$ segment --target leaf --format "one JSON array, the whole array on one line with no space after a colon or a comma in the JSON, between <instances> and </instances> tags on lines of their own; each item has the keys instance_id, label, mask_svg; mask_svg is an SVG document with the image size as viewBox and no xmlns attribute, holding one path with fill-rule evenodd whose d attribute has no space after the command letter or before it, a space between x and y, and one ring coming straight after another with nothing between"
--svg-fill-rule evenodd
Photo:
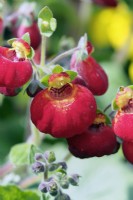
<instances>
[{"instance_id":1,"label":"leaf","mask_svg":"<svg viewBox=\"0 0 133 200\"><path fill-rule=\"evenodd\" d=\"M63 72L63 68L59 65L56 65L52 71L54 73L59 73Z\"/></svg>"},{"instance_id":2,"label":"leaf","mask_svg":"<svg viewBox=\"0 0 133 200\"><path fill-rule=\"evenodd\" d=\"M48 87L48 82L50 75L48 75L44 76L41 80L41 83L47 87Z\"/></svg>"},{"instance_id":3,"label":"leaf","mask_svg":"<svg viewBox=\"0 0 133 200\"><path fill-rule=\"evenodd\" d=\"M30 164L30 160L31 158L29 157L31 152L32 144L24 143L20 143L22 144L18 144L12 147L10 152L9 157L10 161L17 166L21 166L23 165Z\"/></svg>"},{"instance_id":4,"label":"leaf","mask_svg":"<svg viewBox=\"0 0 133 200\"><path fill-rule=\"evenodd\" d=\"M64 71L70 76L71 81L74 80L77 75L77 73L73 71L69 70L66 70L68 71Z\"/></svg>"},{"instance_id":5,"label":"leaf","mask_svg":"<svg viewBox=\"0 0 133 200\"><path fill-rule=\"evenodd\" d=\"M26 33L22 36L22 39L28 43L30 45L31 42L29 33L28 32Z\"/></svg>"},{"instance_id":6,"label":"leaf","mask_svg":"<svg viewBox=\"0 0 133 200\"><path fill-rule=\"evenodd\" d=\"M36 146L32 144L30 149L29 158L29 163L32 164L35 162L35 161L34 156L35 158L35 153L41 152L39 150Z\"/></svg>"},{"instance_id":7,"label":"leaf","mask_svg":"<svg viewBox=\"0 0 133 200\"><path fill-rule=\"evenodd\" d=\"M32 200L30 199L35 200L40 200L40 198L37 194L37 193L30 191L23 191L18 188L18 187L12 185L10 186L0 186L0 200Z\"/></svg>"}]
</instances>

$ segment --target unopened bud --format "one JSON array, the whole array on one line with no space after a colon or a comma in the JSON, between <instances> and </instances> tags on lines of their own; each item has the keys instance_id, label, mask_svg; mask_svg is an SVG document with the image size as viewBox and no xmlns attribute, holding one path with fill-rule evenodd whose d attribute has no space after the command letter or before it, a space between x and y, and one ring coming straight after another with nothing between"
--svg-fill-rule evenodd
<instances>
[{"instance_id":1,"label":"unopened bud","mask_svg":"<svg viewBox=\"0 0 133 200\"><path fill-rule=\"evenodd\" d=\"M63 168L61 169L67 170L67 166L66 162L62 161L63 162L58 162L58 164Z\"/></svg>"},{"instance_id":2,"label":"unopened bud","mask_svg":"<svg viewBox=\"0 0 133 200\"><path fill-rule=\"evenodd\" d=\"M69 182L67 178L60 181L60 186L64 189L68 189L69 187Z\"/></svg>"},{"instance_id":3,"label":"unopened bud","mask_svg":"<svg viewBox=\"0 0 133 200\"><path fill-rule=\"evenodd\" d=\"M59 165L55 163L51 163L53 164L49 164L48 169L50 171L56 171L54 170L58 169Z\"/></svg>"},{"instance_id":4,"label":"unopened bud","mask_svg":"<svg viewBox=\"0 0 133 200\"><path fill-rule=\"evenodd\" d=\"M46 171L45 170L44 165L40 162L36 162L32 165L32 169L34 173L38 173Z\"/></svg>"},{"instance_id":5,"label":"unopened bud","mask_svg":"<svg viewBox=\"0 0 133 200\"><path fill-rule=\"evenodd\" d=\"M71 185L76 186L78 185L79 179L80 176L78 174L74 174L69 177L69 181Z\"/></svg>"},{"instance_id":6,"label":"unopened bud","mask_svg":"<svg viewBox=\"0 0 133 200\"><path fill-rule=\"evenodd\" d=\"M40 183L40 184L38 188L42 193L47 193L48 191L48 183L47 182L44 182Z\"/></svg>"},{"instance_id":7,"label":"unopened bud","mask_svg":"<svg viewBox=\"0 0 133 200\"><path fill-rule=\"evenodd\" d=\"M46 151L44 154L44 158L50 163L54 162L56 159L54 152L50 151Z\"/></svg>"},{"instance_id":8,"label":"unopened bud","mask_svg":"<svg viewBox=\"0 0 133 200\"><path fill-rule=\"evenodd\" d=\"M58 194L59 188L58 190L58 186L54 181L53 179L50 183L49 181L49 185L48 188L49 186L48 192L49 190L50 195L55 196Z\"/></svg>"},{"instance_id":9,"label":"unopened bud","mask_svg":"<svg viewBox=\"0 0 133 200\"><path fill-rule=\"evenodd\" d=\"M44 89L44 87L39 81L35 79L36 80L32 80L28 86L26 90L26 91L28 95L28 96L33 97L39 92Z\"/></svg>"},{"instance_id":10,"label":"unopened bud","mask_svg":"<svg viewBox=\"0 0 133 200\"><path fill-rule=\"evenodd\" d=\"M39 153L36 153L35 156L35 160L38 161L42 161L43 159L43 154Z\"/></svg>"}]
</instances>

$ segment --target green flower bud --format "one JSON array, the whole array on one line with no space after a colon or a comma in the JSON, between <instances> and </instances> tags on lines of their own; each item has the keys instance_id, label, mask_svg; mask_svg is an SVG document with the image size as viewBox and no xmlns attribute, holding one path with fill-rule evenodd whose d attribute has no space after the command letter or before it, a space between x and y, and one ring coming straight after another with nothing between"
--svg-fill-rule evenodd
<instances>
[{"instance_id":1,"label":"green flower bud","mask_svg":"<svg viewBox=\"0 0 133 200\"><path fill-rule=\"evenodd\" d=\"M54 162L56 159L55 155L53 151L46 151L44 154L44 158L50 163Z\"/></svg>"},{"instance_id":2,"label":"green flower bud","mask_svg":"<svg viewBox=\"0 0 133 200\"><path fill-rule=\"evenodd\" d=\"M79 181L79 177L81 177L77 174L71 174L73 175L69 176L69 183L74 186L77 186Z\"/></svg>"}]
</instances>

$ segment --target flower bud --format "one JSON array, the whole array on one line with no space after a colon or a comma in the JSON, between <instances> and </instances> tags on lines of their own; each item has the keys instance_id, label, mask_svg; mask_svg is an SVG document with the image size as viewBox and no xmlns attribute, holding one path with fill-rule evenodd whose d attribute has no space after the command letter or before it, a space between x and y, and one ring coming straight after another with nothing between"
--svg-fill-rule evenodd
<instances>
[{"instance_id":1,"label":"flower bud","mask_svg":"<svg viewBox=\"0 0 133 200\"><path fill-rule=\"evenodd\" d=\"M50 163L54 162L56 159L54 152L50 151L46 151L44 154L44 158Z\"/></svg>"},{"instance_id":2,"label":"flower bud","mask_svg":"<svg viewBox=\"0 0 133 200\"><path fill-rule=\"evenodd\" d=\"M49 182L48 188L49 186L48 190L51 196L56 196L58 193L58 189L59 191L58 186L54 181L53 179L51 182Z\"/></svg>"},{"instance_id":3,"label":"flower bud","mask_svg":"<svg viewBox=\"0 0 133 200\"><path fill-rule=\"evenodd\" d=\"M44 86L37 80L32 80L28 86L26 90L26 91L28 95L28 96L33 97L39 92L44 89Z\"/></svg>"},{"instance_id":4,"label":"flower bud","mask_svg":"<svg viewBox=\"0 0 133 200\"><path fill-rule=\"evenodd\" d=\"M69 183L74 186L77 186L79 181L79 177L81 177L77 174L72 174L69 178Z\"/></svg>"},{"instance_id":5,"label":"flower bud","mask_svg":"<svg viewBox=\"0 0 133 200\"><path fill-rule=\"evenodd\" d=\"M42 161L43 159L43 154L39 153L36 153L35 156L35 160L38 161Z\"/></svg>"},{"instance_id":6,"label":"flower bud","mask_svg":"<svg viewBox=\"0 0 133 200\"><path fill-rule=\"evenodd\" d=\"M68 189L69 187L69 182L66 176L65 178L60 181L60 186L64 189Z\"/></svg>"},{"instance_id":7,"label":"flower bud","mask_svg":"<svg viewBox=\"0 0 133 200\"><path fill-rule=\"evenodd\" d=\"M45 171L44 165L40 162L36 162L32 165L32 169L34 173L40 173Z\"/></svg>"},{"instance_id":8,"label":"flower bud","mask_svg":"<svg viewBox=\"0 0 133 200\"><path fill-rule=\"evenodd\" d=\"M67 166L66 162L62 161L63 162L58 162L58 164L63 168L61 169L67 170Z\"/></svg>"},{"instance_id":9,"label":"flower bud","mask_svg":"<svg viewBox=\"0 0 133 200\"><path fill-rule=\"evenodd\" d=\"M48 169L49 171L53 171L57 169L58 169L59 165L55 163L51 163L53 164L49 164Z\"/></svg>"},{"instance_id":10,"label":"flower bud","mask_svg":"<svg viewBox=\"0 0 133 200\"><path fill-rule=\"evenodd\" d=\"M48 183L46 182L42 182L41 184L40 182L38 189L43 193L47 193L48 191Z\"/></svg>"}]
</instances>

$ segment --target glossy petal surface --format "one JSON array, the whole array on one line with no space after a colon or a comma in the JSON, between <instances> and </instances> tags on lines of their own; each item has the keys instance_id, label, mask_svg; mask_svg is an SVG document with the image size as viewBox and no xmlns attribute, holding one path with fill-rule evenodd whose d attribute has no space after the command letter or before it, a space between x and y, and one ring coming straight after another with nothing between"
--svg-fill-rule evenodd
<instances>
[{"instance_id":1,"label":"glossy petal surface","mask_svg":"<svg viewBox=\"0 0 133 200\"><path fill-rule=\"evenodd\" d=\"M81 135L78 135L74 137L68 139L68 143L70 152L75 156L81 158L87 158L96 156L99 157L106 155L112 154L117 145L116 138L114 133L111 127L107 126L102 126L98 128L91 127L87 129L89 130L84 131Z\"/></svg>"},{"instance_id":2,"label":"glossy petal surface","mask_svg":"<svg viewBox=\"0 0 133 200\"><path fill-rule=\"evenodd\" d=\"M95 117L96 113L96 103L94 98L91 92L87 89L86 88L79 85L73 85L72 93L68 96L64 98L58 99L55 98L51 96L48 89L42 91L37 94L33 100L31 106L31 119L32 121L37 127L41 132L48 133L58 138L68 138L81 133L87 128L88 124L92 123Z\"/></svg>"}]
</instances>

